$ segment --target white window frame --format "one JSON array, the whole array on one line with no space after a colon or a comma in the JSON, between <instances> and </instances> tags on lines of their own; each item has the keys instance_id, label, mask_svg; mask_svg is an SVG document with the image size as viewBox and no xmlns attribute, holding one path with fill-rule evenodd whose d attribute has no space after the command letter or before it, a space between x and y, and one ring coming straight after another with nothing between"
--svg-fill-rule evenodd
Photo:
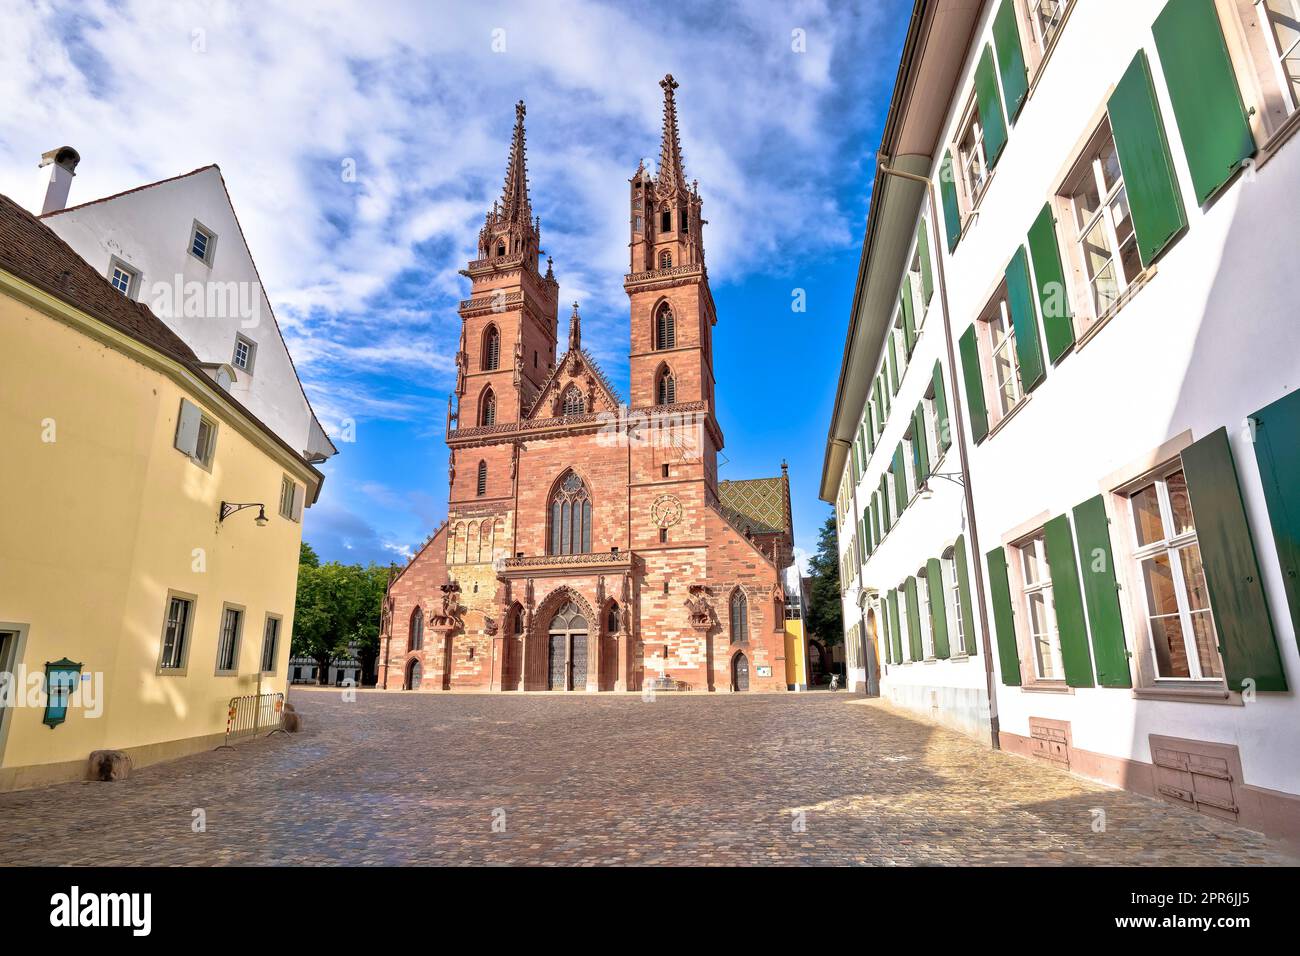
<instances>
[{"instance_id":1,"label":"white window frame","mask_svg":"<svg viewBox=\"0 0 1300 956\"><path fill-rule=\"evenodd\" d=\"M213 265L217 240L217 234L197 220L192 223L187 251L190 256L210 267ZM203 237L203 256L196 252L197 239L201 233Z\"/></svg>"},{"instance_id":2,"label":"white window frame","mask_svg":"<svg viewBox=\"0 0 1300 956\"><path fill-rule=\"evenodd\" d=\"M1192 611L1181 559L1181 551L1195 546L1199 558L1200 548L1192 512L1192 529L1169 536L1170 530L1174 530L1173 513L1167 481L1173 475L1184 470L1180 458L1120 491L1125 503L1133 578L1151 660L1150 677L1159 684L1224 684L1224 666L1218 651L1218 633L1208 595L1205 610ZM1178 608L1178 616L1189 673L1188 677L1168 676L1159 673L1159 656L1156 652L1154 630L1151 623L1153 617L1142 562L1162 555L1167 557ZM1152 485L1156 488L1163 538L1144 545L1138 541L1136 514L1132 503L1134 495ZM1192 624L1192 614L1204 614L1210 625L1210 637L1219 676L1206 675L1195 641L1195 630Z\"/></svg>"},{"instance_id":3,"label":"white window frame","mask_svg":"<svg viewBox=\"0 0 1300 956\"><path fill-rule=\"evenodd\" d=\"M986 391L991 387L994 401L985 401L995 425L1008 416L1027 396L1022 387L1014 324L1010 313L1004 284L978 319L980 349L985 366L984 375ZM1004 352L1008 359L1009 375L1002 377L997 359Z\"/></svg>"},{"instance_id":4,"label":"white window frame","mask_svg":"<svg viewBox=\"0 0 1300 956\"><path fill-rule=\"evenodd\" d=\"M111 285L123 295L129 299L135 300L138 296L141 272L114 255L110 260L107 277ZM119 283L118 278L119 274L125 277L126 288L124 290Z\"/></svg>"},{"instance_id":5,"label":"white window frame","mask_svg":"<svg viewBox=\"0 0 1300 956\"><path fill-rule=\"evenodd\" d=\"M1015 558L1019 565L1020 595L1020 610L1024 615L1026 635L1036 681L1043 682L1062 682L1065 678L1058 623L1056 615L1050 569L1047 562L1044 530L1040 529L1014 545ZM1046 630L1041 633L1036 632L1032 603L1035 598L1042 600ZM1043 650L1054 671L1051 675L1045 672Z\"/></svg>"},{"instance_id":6,"label":"white window frame","mask_svg":"<svg viewBox=\"0 0 1300 956\"><path fill-rule=\"evenodd\" d=\"M977 209L987 189L992 173L988 166L984 142L983 126L978 104L973 95L958 129L958 134L954 143L959 177L966 200L966 216ZM971 178L972 169L978 169L981 174L978 184ZM969 155L964 145L971 136Z\"/></svg>"},{"instance_id":7,"label":"white window frame","mask_svg":"<svg viewBox=\"0 0 1300 956\"><path fill-rule=\"evenodd\" d=\"M923 659L928 661L936 659L933 634L931 624L931 611L927 570L923 568L916 573L916 583L918 602L919 627L921 638Z\"/></svg>"},{"instance_id":8,"label":"white window frame","mask_svg":"<svg viewBox=\"0 0 1300 956\"><path fill-rule=\"evenodd\" d=\"M1265 0L1255 0L1256 15L1266 38L1276 80L1280 89L1282 96L1288 105L1288 112L1293 114L1300 105L1300 79L1293 80L1288 77L1285 67L1285 62L1288 56L1300 66L1300 29L1297 30L1297 35L1294 43L1286 49L1282 48L1282 42L1275 25L1277 15ZM1300 0L1287 0L1292 8L1292 14L1300 23Z\"/></svg>"},{"instance_id":9,"label":"white window frame","mask_svg":"<svg viewBox=\"0 0 1300 956\"><path fill-rule=\"evenodd\" d=\"M1122 252L1124 246L1132 246L1136 254L1137 244L1124 176L1119 164L1109 120L1105 119L1094 134L1061 191L1068 205L1070 226L1073 231L1073 251L1085 288L1084 302L1091 320L1096 321L1110 314L1122 305L1130 289L1139 282L1144 271L1139 257L1136 263L1136 271L1130 276L1125 269ZM1095 275L1090 275L1090 258L1085 240L1099 226L1108 256L1106 263ZM1085 219L1077 197L1084 181L1089 181L1099 197L1098 208ZM1113 184L1107 189L1101 155L1107 142L1111 145L1118 171ZM1113 296L1104 304L1099 296L1097 278L1109 266L1115 283ZM1116 207L1122 204L1128 210L1126 238L1121 242L1116 216Z\"/></svg>"},{"instance_id":10,"label":"white window frame","mask_svg":"<svg viewBox=\"0 0 1300 956\"><path fill-rule=\"evenodd\" d=\"M1043 55L1050 49L1061 32L1070 0L1026 0L1028 17L1032 30L1034 39ZM1041 16L1043 9L1050 6L1054 8L1054 25L1050 33L1045 29Z\"/></svg>"},{"instance_id":11,"label":"white window frame","mask_svg":"<svg viewBox=\"0 0 1300 956\"><path fill-rule=\"evenodd\" d=\"M163 623L156 674L163 676L185 676L187 669L198 600L195 595L174 590L168 590L163 609ZM175 603L182 603L188 606L182 628L182 633L178 635L179 649L169 658L167 651L168 647L168 635L172 622L172 610Z\"/></svg>"},{"instance_id":12,"label":"white window frame","mask_svg":"<svg viewBox=\"0 0 1300 956\"><path fill-rule=\"evenodd\" d=\"M197 405L182 397L178 415L177 429L174 439L174 447L201 468L210 471L215 454L215 448L219 429L217 421L206 413ZM195 420L192 448L186 425Z\"/></svg>"},{"instance_id":13,"label":"white window frame","mask_svg":"<svg viewBox=\"0 0 1300 956\"><path fill-rule=\"evenodd\" d=\"M232 353L231 365L251 376L253 374L256 361L257 343L243 334L237 333ZM240 345L246 347L247 357L245 365L238 362Z\"/></svg>"},{"instance_id":14,"label":"white window frame","mask_svg":"<svg viewBox=\"0 0 1300 956\"><path fill-rule=\"evenodd\" d=\"M966 657L964 626L965 622L962 616L960 587L956 573L955 556L955 547L946 550L940 560L941 576L945 594L945 614L948 624L950 657Z\"/></svg>"}]
</instances>

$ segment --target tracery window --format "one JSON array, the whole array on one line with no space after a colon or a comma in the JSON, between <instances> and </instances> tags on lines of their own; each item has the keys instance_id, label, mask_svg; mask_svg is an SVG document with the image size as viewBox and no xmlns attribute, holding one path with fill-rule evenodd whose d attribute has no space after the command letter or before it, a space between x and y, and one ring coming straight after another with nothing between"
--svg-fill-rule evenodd
<instances>
[{"instance_id":1,"label":"tracery window","mask_svg":"<svg viewBox=\"0 0 1300 956\"><path fill-rule=\"evenodd\" d=\"M585 403L581 392L575 387L571 385L563 392L562 403L562 414L566 416L583 414L585 410Z\"/></svg>"},{"instance_id":2,"label":"tracery window","mask_svg":"<svg viewBox=\"0 0 1300 956\"><path fill-rule=\"evenodd\" d=\"M587 488L581 478L570 470L561 479L552 495L549 508L550 529L548 539L548 553L554 555L591 553L592 512L591 499Z\"/></svg>"},{"instance_id":3,"label":"tracery window","mask_svg":"<svg viewBox=\"0 0 1300 956\"><path fill-rule=\"evenodd\" d=\"M732 644L748 642L747 600L742 590L738 587L732 594L730 605L730 640Z\"/></svg>"},{"instance_id":4,"label":"tracery window","mask_svg":"<svg viewBox=\"0 0 1300 956\"><path fill-rule=\"evenodd\" d=\"M656 315L655 326L655 348L658 350L675 348L675 318L669 305L665 302L660 307Z\"/></svg>"},{"instance_id":5,"label":"tracery window","mask_svg":"<svg viewBox=\"0 0 1300 956\"><path fill-rule=\"evenodd\" d=\"M665 368L661 371L656 384L656 405L667 405L676 403L676 389L675 378L671 371Z\"/></svg>"},{"instance_id":6,"label":"tracery window","mask_svg":"<svg viewBox=\"0 0 1300 956\"><path fill-rule=\"evenodd\" d=\"M482 370L495 370L499 368L500 352L500 334L498 328L491 324L485 332L482 353Z\"/></svg>"}]
</instances>

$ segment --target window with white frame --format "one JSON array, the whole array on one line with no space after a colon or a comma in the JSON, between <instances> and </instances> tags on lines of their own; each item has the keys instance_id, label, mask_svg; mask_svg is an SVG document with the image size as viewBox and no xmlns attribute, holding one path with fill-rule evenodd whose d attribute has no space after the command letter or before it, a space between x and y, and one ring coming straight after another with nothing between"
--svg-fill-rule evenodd
<instances>
[{"instance_id":1,"label":"window with white frame","mask_svg":"<svg viewBox=\"0 0 1300 956\"><path fill-rule=\"evenodd\" d=\"M910 295L914 313L916 330L919 331L925 319L927 304L924 300L920 244L913 249L912 259L908 266L909 282L904 285L904 295Z\"/></svg>"},{"instance_id":2,"label":"window with white frame","mask_svg":"<svg viewBox=\"0 0 1300 956\"><path fill-rule=\"evenodd\" d=\"M186 399L182 399L178 416L178 422L174 445L201 467L207 468L211 466L215 446L217 427L216 422L203 413L199 407Z\"/></svg>"},{"instance_id":3,"label":"window with white frame","mask_svg":"<svg viewBox=\"0 0 1300 956\"><path fill-rule=\"evenodd\" d=\"M944 592L944 603L951 655L956 656L965 655L965 631L966 623L962 617L960 587L957 577L954 548L948 548L940 559L941 576Z\"/></svg>"},{"instance_id":4,"label":"window with white frame","mask_svg":"<svg viewBox=\"0 0 1300 956\"><path fill-rule=\"evenodd\" d=\"M133 298L138 288L139 273L114 257L110 263L109 276L110 282L115 289L129 298Z\"/></svg>"},{"instance_id":5,"label":"window with white frame","mask_svg":"<svg viewBox=\"0 0 1300 956\"><path fill-rule=\"evenodd\" d=\"M1087 303L1093 319L1106 315L1143 271L1127 193L1113 137L1107 120L1099 130L1066 182L1062 192L1071 210L1069 219L1075 240L1074 256L1087 284Z\"/></svg>"},{"instance_id":6,"label":"window with white frame","mask_svg":"<svg viewBox=\"0 0 1300 956\"><path fill-rule=\"evenodd\" d=\"M1064 676L1050 574L1046 558L1044 533L1040 530L1033 536L1015 546L1021 581L1021 599L1027 627L1027 637L1037 679L1044 681L1062 680Z\"/></svg>"},{"instance_id":7,"label":"window with white frame","mask_svg":"<svg viewBox=\"0 0 1300 956\"><path fill-rule=\"evenodd\" d=\"M1010 315L1004 285L980 317L978 326L982 357L985 363L985 374L995 393L995 400L988 402L995 423L1007 415L1023 396L1020 378L1014 326Z\"/></svg>"},{"instance_id":8,"label":"window with white frame","mask_svg":"<svg viewBox=\"0 0 1300 956\"><path fill-rule=\"evenodd\" d=\"M978 107L972 100L967 117L962 126L957 145L959 172L967 203L967 211L975 208L979 203L988 180L988 168L986 160L983 129Z\"/></svg>"},{"instance_id":9,"label":"window with white frame","mask_svg":"<svg viewBox=\"0 0 1300 956\"><path fill-rule=\"evenodd\" d=\"M1041 51L1049 49L1063 21L1067 0L1027 0L1029 16L1035 42Z\"/></svg>"},{"instance_id":10,"label":"window with white frame","mask_svg":"<svg viewBox=\"0 0 1300 956\"><path fill-rule=\"evenodd\" d=\"M216 238L215 233L195 221L192 228L189 250L191 255L208 265L212 264Z\"/></svg>"},{"instance_id":11,"label":"window with white frame","mask_svg":"<svg viewBox=\"0 0 1300 956\"><path fill-rule=\"evenodd\" d=\"M900 586L897 590L898 596L898 622L901 644L905 655L910 662L912 658L911 653L910 634L908 622L908 603L906 599L906 590L904 586Z\"/></svg>"},{"instance_id":12,"label":"window with white frame","mask_svg":"<svg viewBox=\"0 0 1300 956\"><path fill-rule=\"evenodd\" d=\"M1222 680L1223 672L1190 500L1180 462L1127 492L1132 533L1133 558L1136 562L1156 678L1174 680Z\"/></svg>"},{"instance_id":13,"label":"window with white frame","mask_svg":"<svg viewBox=\"0 0 1300 956\"><path fill-rule=\"evenodd\" d=\"M931 623L931 599L929 593L928 576L925 568L921 568L916 575L918 602L919 629L921 636L923 652L923 659L930 660L936 658Z\"/></svg>"},{"instance_id":14,"label":"window with white frame","mask_svg":"<svg viewBox=\"0 0 1300 956\"><path fill-rule=\"evenodd\" d=\"M891 332L894 344L894 357L896 361L897 379L900 384L903 380L904 375L909 363L906 332L905 334L901 309Z\"/></svg>"},{"instance_id":15,"label":"window with white frame","mask_svg":"<svg viewBox=\"0 0 1300 956\"><path fill-rule=\"evenodd\" d=\"M1289 109L1293 111L1300 105L1300 0L1256 0L1256 6L1266 22L1279 83L1289 102Z\"/></svg>"},{"instance_id":16,"label":"window with white frame","mask_svg":"<svg viewBox=\"0 0 1300 956\"><path fill-rule=\"evenodd\" d=\"M250 374L253 370L257 346L252 340L241 334L237 334L231 363L236 367Z\"/></svg>"}]
</instances>

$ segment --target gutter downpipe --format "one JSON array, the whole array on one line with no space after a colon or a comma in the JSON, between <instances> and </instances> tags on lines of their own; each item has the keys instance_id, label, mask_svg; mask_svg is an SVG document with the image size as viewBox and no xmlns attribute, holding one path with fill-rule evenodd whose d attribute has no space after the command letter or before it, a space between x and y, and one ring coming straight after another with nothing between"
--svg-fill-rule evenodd
<instances>
[{"instance_id":1,"label":"gutter downpipe","mask_svg":"<svg viewBox=\"0 0 1300 956\"><path fill-rule=\"evenodd\" d=\"M985 597L982 561L983 552L979 545L975 514L968 453L964 430L960 425L956 429L961 457L961 469L966 511L968 517L974 578L980 612L992 750L1000 750L999 724L988 615ZM941 250L934 258L943 315L943 323L951 387L948 393L951 405L959 423L965 419L961 395L956 376L956 358L954 350L943 255ZM938 210L932 181L927 177L892 168L886 164L877 167L881 173L924 184L930 211ZM936 245L939 239L935 229Z\"/></svg>"}]
</instances>

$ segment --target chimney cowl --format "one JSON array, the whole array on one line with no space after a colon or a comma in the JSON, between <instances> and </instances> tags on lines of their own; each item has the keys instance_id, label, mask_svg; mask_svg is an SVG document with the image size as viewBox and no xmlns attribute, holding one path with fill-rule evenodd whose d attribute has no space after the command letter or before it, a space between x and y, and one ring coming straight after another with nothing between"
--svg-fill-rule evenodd
<instances>
[{"instance_id":1,"label":"chimney cowl","mask_svg":"<svg viewBox=\"0 0 1300 956\"><path fill-rule=\"evenodd\" d=\"M51 164L56 164L66 170L71 174L75 176L76 169L81 159L79 152L73 147L67 145L48 151L42 155L39 167L44 167Z\"/></svg>"}]
</instances>

